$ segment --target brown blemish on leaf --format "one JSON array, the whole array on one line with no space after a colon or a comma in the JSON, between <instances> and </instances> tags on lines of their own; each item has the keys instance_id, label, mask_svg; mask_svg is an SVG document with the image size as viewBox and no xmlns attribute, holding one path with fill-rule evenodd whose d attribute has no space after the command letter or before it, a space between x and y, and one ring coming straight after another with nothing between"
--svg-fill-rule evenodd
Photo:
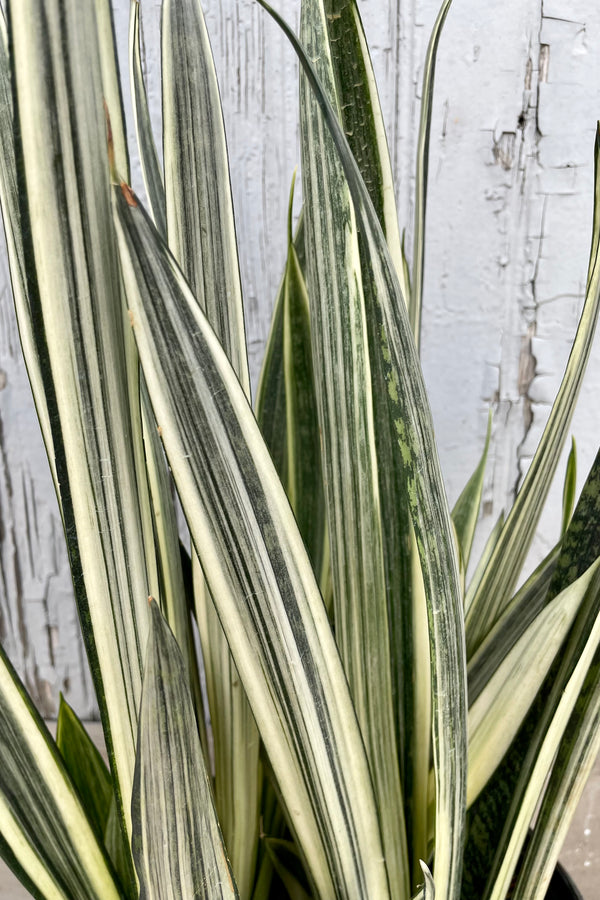
<instances>
[{"instance_id":1,"label":"brown blemish on leaf","mask_svg":"<svg viewBox=\"0 0 600 900\"><path fill-rule=\"evenodd\" d=\"M130 324L133 330L134 327L135 329L135 323L134 314L132 310L128 308L128 316Z\"/></svg>"},{"instance_id":2,"label":"brown blemish on leaf","mask_svg":"<svg viewBox=\"0 0 600 900\"><path fill-rule=\"evenodd\" d=\"M124 197L129 206L134 208L138 206L137 200L133 191L131 187L125 183L126 182L121 181L120 186Z\"/></svg>"},{"instance_id":3,"label":"brown blemish on leaf","mask_svg":"<svg viewBox=\"0 0 600 900\"><path fill-rule=\"evenodd\" d=\"M163 432L163 430L161 426L157 426L157 431L160 437L162 438Z\"/></svg>"},{"instance_id":4,"label":"brown blemish on leaf","mask_svg":"<svg viewBox=\"0 0 600 900\"><path fill-rule=\"evenodd\" d=\"M103 104L105 116L107 132L107 146L110 176L113 181L117 181L114 148L114 143L110 115L107 103L105 99L103 99Z\"/></svg>"}]
</instances>

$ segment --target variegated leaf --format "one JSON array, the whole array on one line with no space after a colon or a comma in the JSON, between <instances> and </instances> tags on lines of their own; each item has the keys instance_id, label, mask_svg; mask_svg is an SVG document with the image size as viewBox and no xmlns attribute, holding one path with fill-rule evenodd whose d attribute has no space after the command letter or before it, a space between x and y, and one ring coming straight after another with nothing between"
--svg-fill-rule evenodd
<instances>
[{"instance_id":1,"label":"variegated leaf","mask_svg":"<svg viewBox=\"0 0 600 900\"><path fill-rule=\"evenodd\" d=\"M311 566L284 492L243 391L220 344L184 280L129 187L114 189L115 214L131 319L155 414L195 547L277 780L292 828L317 890L324 896L387 898L388 887L369 772L347 685Z\"/></svg>"},{"instance_id":2,"label":"variegated leaf","mask_svg":"<svg viewBox=\"0 0 600 900\"><path fill-rule=\"evenodd\" d=\"M85 812L76 789L69 777L57 747L12 666L0 647L0 853L38 900L118 900L122 897L106 855Z\"/></svg>"},{"instance_id":3,"label":"variegated leaf","mask_svg":"<svg viewBox=\"0 0 600 900\"><path fill-rule=\"evenodd\" d=\"M132 809L133 829L132 846L140 887L140 900L214 900L238 897L217 817L210 783L204 762L185 665L179 646L156 604L152 602L152 623L146 652L140 712Z\"/></svg>"},{"instance_id":4,"label":"variegated leaf","mask_svg":"<svg viewBox=\"0 0 600 900\"><path fill-rule=\"evenodd\" d=\"M436 777L436 835L435 880L442 897L456 897L460 884L466 789L466 671L463 628L457 566L451 524L434 441L431 417L419 364L397 279L374 208L334 112L323 91L315 69L292 31L267 3L261 0L262 4L283 28L295 49L334 139L352 195L357 220L368 250L370 282L378 304L368 311L381 328L382 342L381 351L388 365L390 401L397 426L399 448L404 462L409 500L422 567L428 606L431 647L434 766Z\"/></svg>"},{"instance_id":5,"label":"variegated leaf","mask_svg":"<svg viewBox=\"0 0 600 900\"><path fill-rule=\"evenodd\" d=\"M137 401L129 394L129 375L117 256L112 223L101 61L95 5L74 0L21 0L8 4L20 136L17 168L27 187L21 185L25 255L33 309L34 334L44 377L68 547L82 626L104 724L123 824L128 824L141 677L141 653L148 627L147 594L156 582L151 523L142 512L145 475L136 470L136 448L141 447L141 429L136 433L130 417Z\"/></svg>"},{"instance_id":6,"label":"variegated leaf","mask_svg":"<svg viewBox=\"0 0 600 900\"><path fill-rule=\"evenodd\" d=\"M222 344L246 392L250 394L241 288L225 134L218 86L207 30L199 0L164 0L162 11L163 140L168 244L187 279L196 298ZM217 807L241 897L250 897L259 833L259 737L209 592L203 583L197 559L193 553L195 605L207 675L209 705L215 742L215 787Z\"/></svg>"}]
</instances>

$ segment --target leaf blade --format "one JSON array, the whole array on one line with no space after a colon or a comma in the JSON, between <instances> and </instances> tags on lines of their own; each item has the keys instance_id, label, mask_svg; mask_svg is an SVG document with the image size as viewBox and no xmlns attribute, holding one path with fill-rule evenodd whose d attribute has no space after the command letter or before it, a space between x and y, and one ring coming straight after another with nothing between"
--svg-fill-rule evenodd
<instances>
[{"instance_id":1,"label":"leaf blade","mask_svg":"<svg viewBox=\"0 0 600 900\"><path fill-rule=\"evenodd\" d=\"M55 744L3 650L0 651L0 851L27 886L34 886L36 895L47 900L119 900L121 895L115 883L110 865L69 777Z\"/></svg>"},{"instance_id":2,"label":"leaf blade","mask_svg":"<svg viewBox=\"0 0 600 900\"><path fill-rule=\"evenodd\" d=\"M182 277L160 243L147 218L127 188L129 203L117 187L114 196L119 243L135 332L155 412L195 544L234 659L283 794L291 824L319 890L335 896L358 896L361 890L384 899L388 894L376 816L366 761L327 617L309 562L286 499L243 392L219 344ZM184 438L191 432L208 445L191 447ZM302 746L308 757L301 765L293 746ZM186 413L175 398L187 397ZM184 425L178 416L199 418ZM176 371L172 358L176 346L179 350ZM226 524L235 511L236 529ZM316 809L323 835L315 828ZM232 540L240 549L232 554ZM245 514L236 511L243 502Z\"/></svg>"},{"instance_id":3,"label":"leaf blade","mask_svg":"<svg viewBox=\"0 0 600 900\"><path fill-rule=\"evenodd\" d=\"M459 890L462 864L462 838L464 827L466 783L466 665L457 564L449 514L434 441L431 417L414 344L400 299L400 289L378 220L359 172L333 110L322 89L315 69L293 32L265 0L258 0L284 31L294 48L318 100L339 153L353 198L360 228L370 246L371 273L381 307L371 312L381 316L385 339L382 351L390 367L390 397L397 415L399 443L406 464L412 515L425 580L430 630L433 695L434 765L438 787L436 813L439 830L435 876L437 888L443 896L455 896ZM450 729L452 734L452 748L445 744ZM443 694L445 703L438 703Z\"/></svg>"},{"instance_id":4,"label":"leaf blade","mask_svg":"<svg viewBox=\"0 0 600 900\"><path fill-rule=\"evenodd\" d=\"M215 898L234 898L238 896L223 843L196 725L192 696L188 685L186 667L177 642L164 620L156 603L152 601L152 623L146 652L140 713L132 807L133 831L133 853L140 884L140 900L177 900L182 897Z\"/></svg>"}]
</instances>

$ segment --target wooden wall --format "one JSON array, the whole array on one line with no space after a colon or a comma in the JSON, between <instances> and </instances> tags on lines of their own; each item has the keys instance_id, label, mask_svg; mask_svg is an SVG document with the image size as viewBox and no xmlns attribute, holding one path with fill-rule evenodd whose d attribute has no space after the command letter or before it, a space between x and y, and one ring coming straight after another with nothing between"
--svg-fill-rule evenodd
<instances>
[{"instance_id":1,"label":"wooden wall","mask_svg":"<svg viewBox=\"0 0 600 900\"><path fill-rule=\"evenodd\" d=\"M423 358L450 501L454 501L482 451L489 405L495 409L493 443L487 474L480 541L513 496L542 431L565 364L582 302L590 234L594 129L600 110L600 7L592 0L506 0L501 4L455 0L441 41L432 134L423 333ZM18 345L4 256L0 267L0 637L46 715L54 714L59 690L64 692L82 715L94 714L94 705L72 599L59 518ZM287 194L293 169L298 162L297 71L292 51L254 0L205 0L226 117L245 291L251 368L256 379L284 254ZM400 219L410 241L414 158L423 56L438 0L359 0L379 82L398 188ZM600 346L597 342L573 425L580 452L579 485L600 443L597 396L600 385ZM150 97L159 129L158 0L142 0ZM561 487L557 485L534 552L539 556L558 534ZM119 47L126 52L129 0L114 0ZM278 0L278 10L297 25L300 0Z\"/></svg>"}]
</instances>

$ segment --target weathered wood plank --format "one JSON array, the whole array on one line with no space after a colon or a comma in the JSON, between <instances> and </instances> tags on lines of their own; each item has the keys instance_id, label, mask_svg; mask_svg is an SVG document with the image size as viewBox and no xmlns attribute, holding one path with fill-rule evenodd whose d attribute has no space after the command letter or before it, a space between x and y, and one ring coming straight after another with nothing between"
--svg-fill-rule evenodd
<instances>
[{"instance_id":1,"label":"weathered wood plank","mask_svg":"<svg viewBox=\"0 0 600 900\"><path fill-rule=\"evenodd\" d=\"M433 127L423 332L423 356L449 495L454 500L473 467L482 447L489 404L497 409L486 489L482 536L512 496L539 437L568 352L582 298L590 229L593 130L600 111L600 8L590 0L510 0L496 7L472 0L455 0L441 43ZM5 267L0 274L0 635L44 711L51 714L60 688L84 716L92 710L90 686L83 662L55 502L19 353ZM296 61L277 30L253 0L206 0L205 5L221 86L232 166L232 180L239 233L252 373L256 377L285 253L285 217L289 182L298 158ZM411 229L413 168L423 52L439 0L362 0L361 7L373 52L397 179L401 225ZM572 430L579 442L581 479L597 448L595 401L600 383L600 349L597 345ZM150 97L159 133L158 0L142 0ZM558 528L560 493L558 484L536 548L538 554L553 541ZM128 1L115 3L119 49L126 54ZM280 0L277 7L291 22L298 22L299 0Z\"/></svg>"}]
</instances>

